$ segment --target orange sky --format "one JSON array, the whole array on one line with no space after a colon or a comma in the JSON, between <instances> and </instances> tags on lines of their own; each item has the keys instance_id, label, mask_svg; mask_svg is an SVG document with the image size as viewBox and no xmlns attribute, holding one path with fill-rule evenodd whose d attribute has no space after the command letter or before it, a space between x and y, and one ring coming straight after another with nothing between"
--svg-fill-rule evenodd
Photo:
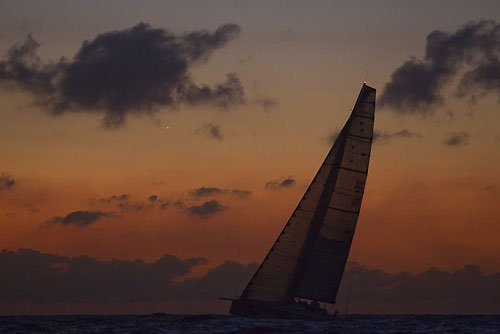
<instances>
[{"instance_id":1,"label":"orange sky","mask_svg":"<svg viewBox=\"0 0 500 334\"><path fill-rule=\"evenodd\" d=\"M120 258L154 260L166 253L183 258L205 256L213 266L229 259L245 263L261 261L283 227L328 150L327 137L342 127L368 70L368 82L381 93L393 70L412 55L423 57L426 35L435 29L454 31L469 20L495 15L489 8L469 10L466 4L459 5L460 10L444 23L435 12L424 20L406 12L407 23L400 18L387 18L383 8L372 8L380 18L352 26L341 16L344 12L359 20L370 17L368 10L358 13L347 5L323 5L303 12L300 4L287 9L275 22L271 14L263 16L261 25L256 23L260 11L278 12L283 9L273 5L248 12L254 20L246 18L244 10L221 8L221 15L200 20L199 15L182 6L180 12L186 14L185 22L168 13L169 19L161 20L155 6L147 7L137 16L129 14L105 20L90 8L84 12L90 22L86 24L75 18L77 28L64 31L71 23L59 17L50 26L47 17L59 11L51 2L38 17L12 5L11 11L22 11L18 18L5 21L0 46L2 53L30 32L41 43L40 54L43 59L57 59L61 56L72 57L84 39L91 39L100 32L129 27L142 20L178 32L202 28L212 29L222 23L233 22L241 25L242 33L226 47L216 51L208 63L194 68L192 75L198 82L220 82L228 71L239 73L249 102L233 110L220 111L210 107L181 107L174 111L164 108L152 117L130 117L124 127L111 131L100 128L100 116L86 113L54 117L33 104L29 94L4 90L0 95L0 172L8 173L17 181L14 186L0 191L0 249L28 248L69 256L87 255L100 259ZM374 143L367 186L351 259L368 266L392 272L403 271L417 272L433 266L451 270L469 263L477 264L487 273L500 271L497 257L500 252L500 209L496 203L500 192L500 141L498 103L496 96L487 95L476 104L472 117L469 106L451 97L444 108L455 111L455 118L438 117L399 116L387 109L377 109L375 128L390 133L408 129L421 137L399 138ZM128 193L130 204L145 202L151 194L172 202L180 200L188 207L214 199L228 208L206 219L189 216L184 209L170 205L165 211L158 207L121 210L114 204L99 204L98 199ZM115 212L87 226L48 226L45 222L55 216L63 217L78 210ZM199 186L252 191L250 196L242 198L229 193L196 199L188 193ZM443 139L450 131L466 131L471 136L468 145L452 147L443 145ZM219 124L224 134L224 140L209 138L195 130L209 122ZM276 190L265 189L266 181L280 181L291 177L297 182L292 187ZM251 101L266 96L279 103L268 111ZM421 15L430 9L426 5L416 9ZM399 6L396 11L407 12Z\"/></svg>"}]
</instances>

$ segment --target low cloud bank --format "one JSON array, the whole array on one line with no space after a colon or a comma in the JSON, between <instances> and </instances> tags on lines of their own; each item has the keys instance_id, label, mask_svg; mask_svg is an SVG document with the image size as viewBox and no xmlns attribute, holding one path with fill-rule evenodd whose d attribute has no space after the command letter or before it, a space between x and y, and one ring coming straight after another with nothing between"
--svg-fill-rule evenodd
<instances>
[{"instance_id":1,"label":"low cloud bank","mask_svg":"<svg viewBox=\"0 0 500 334\"><path fill-rule=\"evenodd\" d=\"M387 273L377 269L369 269L357 263L349 263L337 297L337 304L339 309L344 310L346 301L349 300L349 311L354 313L445 314L500 314L500 272L486 275L475 265L467 265L460 269L450 272L434 267L424 272L416 274L402 272L393 274Z\"/></svg>"},{"instance_id":2,"label":"low cloud bank","mask_svg":"<svg viewBox=\"0 0 500 334\"><path fill-rule=\"evenodd\" d=\"M0 310L7 315L9 308L1 306L23 303L27 305L44 304L45 313L50 313L51 304L60 308L61 302L73 305L91 305L98 302L100 313L115 313L117 302L123 307L140 303L149 310L164 311L157 305L169 305L169 312L179 312L196 313L198 309L188 306L203 303L203 312L210 313L228 310L229 306L218 301L219 297L238 297L259 265L253 263L246 265L230 260L209 270L200 277L188 277L194 267L207 264L207 260L203 257L183 259L167 254L150 264L140 260L123 260L101 261L84 256L74 258L44 253L28 249L13 251L3 250L0 254ZM349 263L337 297L337 308L343 311L348 299L350 313L416 313L457 314L500 314L500 273L484 274L476 265L467 265L460 269L450 272L437 268L431 268L421 273L388 273L378 269L371 269L356 263ZM33 313L25 307L23 313Z\"/></svg>"},{"instance_id":3,"label":"low cloud bank","mask_svg":"<svg viewBox=\"0 0 500 334\"><path fill-rule=\"evenodd\" d=\"M257 263L245 265L232 261L228 261L206 272L201 278L182 278L191 273L193 267L207 263L206 258L192 258L183 260L175 256L166 254L154 262L148 263L141 260L123 260L101 261L85 256L73 258L43 253L28 249L20 249L16 251L3 250L0 254L0 302L74 303L96 302L101 303L124 302L156 302L180 299L213 300L223 296L238 296L257 268Z\"/></svg>"}]
</instances>

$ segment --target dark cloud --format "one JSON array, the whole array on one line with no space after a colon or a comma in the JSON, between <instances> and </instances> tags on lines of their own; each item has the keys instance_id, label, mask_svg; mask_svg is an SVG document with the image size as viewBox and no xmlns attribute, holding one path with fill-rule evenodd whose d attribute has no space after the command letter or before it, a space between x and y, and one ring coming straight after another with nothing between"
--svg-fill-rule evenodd
<instances>
[{"instance_id":1,"label":"dark cloud","mask_svg":"<svg viewBox=\"0 0 500 334\"><path fill-rule=\"evenodd\" d=\"M135 202L131 201L131 196L128 194L123 194L121 195L115 195L98 199L97 202L99 204L116 206L119 210L123 212L131 210L138 211L157 207L161 209L165 209L170 205L169 200L163 199L156 195L152 195L148 197L146 201L137 201Z\"/></svg>"},{"instance_id":2,"label":"dark cloud","mask_svg":"<svg viewBox=\"0 0 500 334\"><path fill-rule=\"evenodd\" d=\"M140 211L148 207L149 207L146 203L142 202L138 202L131 204L129 208L130 208L135 211Z\"/></svg>"},{"instance_id":3,"label":"dark cloud","mask_svg":"<svg viewBox=\"0 0 500 334\"><path fill-rule=\"evenodd\" d=\"M337 298L337 305L344 305L349 297L349 310L354 313L399 313L416 314L420 313L449 314L498 314L500 310L500 273L485 275L476 265L467 265L461 269L450 272L444 271L438 268L432 268L420 274L402 273L391 274L375 269L370 269L352 262L346 269Z\"/></svg>"},{"instance_id":4,"label":"dark cloud","mask_svg":"<svg viewBox=\"0 0 500 334\"><path fill-rule=\"evenodd\" d=\"M202 134L207 137L213 139L220 140L221 142L224 138L224 136L221 129L221 126L216 124L210 123L206 123L203 125L195 131L198 134Z\"/></svg>"},{"instance_id":5,"label":"dark cloud","mask_svg":"<svg viewBox=\"0 0 500 334\"><path fill-rule=\"evenodd\" d=\"M185 209L188 213L190 215L205 219L215 214L225 210L229 208L230 207L222 205L216 200L205 201L202 205L196 206L198 205L188 207Z\"/></svg>"},{"instance_id":6,"label":"dark cloud","mask_svg":"<svg viewBox=\"0 0 500 334\"><path fill-rule=\"evenodd\" d=\"M458 78L457 96L462 97L469 96L472 103L476 100L478 95L494 92L500 93L500 25L492 20L482 20L478 22L471 22L453 33L448 33L441 31L434 31L427 36L427 42L424 60L418 60L412 57L392 73L391 79L385 86L379 101L380 105L392 108L395 112L403 114L420 114L424 116L432 114L435 107L443 104L445 100L443 96L444 90Z\"/></svg>"},{"instance_id":7,"label":"dark cloud","mask_svg":"<svg viewBox=\"0 0 500 334\"><path fill-rule=\"evenodd\" d=\"M109 197L101 198L98 199L98 202L102 204L110 204L114 202L118 202L128 201L130 195L126 194L121 194L123 195L113 195Z\"/></svg>"},{"instance_id":8,"label":"dark cloud","mask_svg":"<svg viewBox=\"0 0 500 334\"><path fill-rule=\"evenodd\" d=\"M230 191L230 193L242 198L245 198L251 195L252 193L252 192L248 190L244 190L234 189Z\"/></svg>"},{"instance_id":9,"label":"dark cloud","mask_svg":"<svg viewBox=\"0 0 500 334\"><path fill-rule=\"evenodd\" d=\"M46 221L46 224L50 225L54 225L59 224L65 226L72 225L82 227L87 226L99 220L100 218L110 216L112 217L117 216L113 212L91 211L75 211L68 214L64 217L56 216Z\"/></svg>"},{"instance_id":10,"label":"dark cloud","mask_svg":"<svg viewBox=\"0 0 500 334\"><path fill-rule=\"evenodd\" d=\"M0 253L0 267L2 271L0 278L0 302L32 301L43 303L75 303L98 302L102 303L125 302L151 302L188 299L207 300L215 300L222 296L236 297L248 282L258 266L254 263L246 266L235 262L227 262L212 269L199 278L183 278L193 267L207 263L206 258L194 258L183 260L168 254L149 264L141 260L121 260L101 261L85 256L74 258L43 253L27 249L21 249L16 252L4 250Z\"/></svg>"},{"instance_id":11,"label":"dark cloud","mask_svg":"<svg viewBox=\"0 0 500 334\"><path fill-rule=\"evenodd\" d=\"M189 192L190 196L197 197L197 198L223 194L231 194L240 197L244 198L249 196L252 192L248 190L231 189L223 189L215 187L200 187Z\"/></svg>"},{"instance_id":12,"label":"dark cloud","mask_svg":"<svg viewBox=\"0 0 500 334\"><path fill-rule=\"evenodd\" d=\"M150 195L152 196L148 197L149 204L149 208L158 207L161 209L166 209L170 204L170 202L168 200L162 199L156 195Z\"/></svg>"},{"instance_id":13,"label":"dark cloud","mask_svg":"<svg viewBox=\"0 0 500 334\"><path fill-rule=\"evenodd\" d=\"M500 92L500 61L497 56L489 55L493 59L490 59L477 65L474 69L464 74L459 84L457 94L459 97L470 96L470 102L475 103L479 97L489 92ZM496 42L497 54L500 50L500 33L497 32L498 36L494 36L498 39ZM495 29L500 30L500 25L497 25Z\"/></svg>"},{"instance_id":14,"label":"dark cloud","mask_svg":"<svg viewBox=\"0 0 500 334\"><path fill-rule=\"evenodd\" d=\"M235 73L228 73L225 81L217 84L212 88L207 85L197 86L193 83L183 92L184 94L183 99L188 103L192 105L212 105L221 109L226 109L240 105L245 104L245 98L244 89L238 77Z\"/></svg>"},{"instance_id":15,"label":"dark cloud","mask_svg":"<svg viewBox=\"0 0 500 334\"><path fill-rule=\"evenodd\" d=\"M281 181L270 181L265 184L265 188L268 189L276 189L289 188L295 185L296 183L297 182L293 179L291 178L287 178Z\"/></svg>"},{"instance_id":16,"label":"dark cloud","mask_svg":"<svg viewBox=\"0 0 500 334\"><path fill-rule=\"evenodd\" d=\"M220 188L212 187L200 187L189 192L190 195L196 197L205 197L220 194L227 192L228 191Z\"/></svg>"},{"instance_id":17,"label":"dark cloud","mask_svg":"<svg viewBox=\"0 0 500 334\"><path fill-rule=\"evenodd\" d=\"M469 136L466 132L462 131L460 132L454 132L447 134L443 142L444 145L451 146L464 146L468 144L469 142Z\"/></svg>"},{"instance_id":18,"label":"dark cloud","mask_svg":"<svg viewBox=\"0 0 500 334\"><path fill-rule=\"evenodd\" d=\"M122 126L130 115L153 114L161 107L174 108L182 103L194 105L210 105L220 108L229 108L245 103L244 89L235 73L228 74L226 80L213 86L195 84L190 76L193 66L206 62L214 51L223 47L238 35L241 29L237 24L223 24L212 33L202 30L180 35L176 35L163 29L156 29L145 23L140 23L129 29L108 32L97 35L93 40L85 41L72 59L61 58L58 62L43 63L37 55L37 50L40 45L29 35L22 44L17 44L10 48L5 58L0 64L0 88L18 88L33 95L37 103L41 105L55 115L74 112L86 112L97 113L103 116L102 123L106 128L111 129Z\"/></svg>"},{"instance_id":19,"label":"dark cloud","mask_svg":"<svg viewBox=\"0 0 500 334\"><path fill-rule=\"evenodd\" d=\"M378 102L381 107L387 106L392 108L397 112L403 114L420 113L425 116L431 114L433 110L432 107L443 103L443 99L439 94L443 79L441 71L435 71L431 65L418 61L414 58L406 62L391 75L391 81L385 85L384 90Z\"/></svg>"},{"instance_id":20,"label":"dark cloud","mask_svg":"<svg viewBox=\"0 0 500 334\"><path fill-rule=\"evenodd\" d=\"M383 131L375 130L373 136L373 141L379 143L387 143L392 140L394 139L403 138L419 138L423 137L420 134L409 131L411 130L406 129L402 129L402 130L390 133L388 132Z\"/></svg>"},{"instance_id":21,"label":"dark cloud","mask_svg":"<svg viewBox=\"0 0 500 334\"><path fill-rule=\"evenodd\" d=\"M177 200L173 202L172 201L172 206L183 209L187 208L186 207L185 203L181 200Z\"/></svg>"},{"instance_id":22,"label":"dark cloud","mask_svg":"<svg viewBox=\"0 0 500 334\"><path fill-rule=\"evenodd\" d=\"M279 104L277 99L275 99L271 97L261 97L257 98L252 102L259 106L263 108L265 112L269 112Z\"/></svg>"},{"instance_id":23,"label":"dark cloud","mask_svg":"<svg viewBox=\"0 0 500 334\"><path fill-rule=\"evenodd\" d=\"M296 183L294 179L289 178L284 180L279 184L279 187L290 187L294 185Z\"/></svg>"},{"instance_id":24,"label":"dark cloud","mask_svg":"<svg viewBox=\"0 0 500 334\"><path fill-rule=\"evenodd\" d=\"M11 188L16 185L17 181L10 175L4 172L3 171L0 175L0 191L2 190Z\"/></svg>"}]
</instances>

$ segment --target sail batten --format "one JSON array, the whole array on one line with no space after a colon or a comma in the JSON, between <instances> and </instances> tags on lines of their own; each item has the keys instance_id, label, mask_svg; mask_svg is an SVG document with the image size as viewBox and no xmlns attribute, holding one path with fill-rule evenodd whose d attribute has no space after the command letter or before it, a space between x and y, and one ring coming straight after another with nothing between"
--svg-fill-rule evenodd
<instances>
[{"instance_id":1,"label":"sail batten","mask_svg":"<svg viewBox=\"0 0 500 334\"><path fill-rule=\"evenodd\" d=\"M283 304L291 303L296 297L325 302L334 303L346 263L360 210L368 170L373 132L375 101L375 89L364 84L349 118L283 230L237 302L241 303L248 302Z\"/></svg>"}]
</instances>

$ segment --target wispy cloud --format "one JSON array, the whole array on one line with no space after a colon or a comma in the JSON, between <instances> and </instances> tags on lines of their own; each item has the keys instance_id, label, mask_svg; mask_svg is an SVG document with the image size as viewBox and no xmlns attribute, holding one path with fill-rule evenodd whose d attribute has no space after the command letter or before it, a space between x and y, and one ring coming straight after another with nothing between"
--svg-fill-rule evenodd
<instances>
[{"instance_id":1,"label":"wispy cloud","mask_svg":"<svg viewBox=\"0 0 500 334\"><path fill-rule=\"evenodd\" d=\"M446 135L445 139L443 140L443 144L447 146L453 147L458 146L463 146L468 145L469 141L469 134L464 131L460 131L462 132L452 132Z\"/></svg>"},{"instance_id":2,"label":"wispy cloud","mask_svg":"<svg viewBox=\"0 0 500 334\"><path fill-rule=\"evenodd\" d=\"M185 209L188 214L192 216L196 216L203 219L206 219L220 212L228 209L230 207L222 205L216 200L210 200L200 205L196 205L188 207Z\"/></svg>"},{"instance_id":3,"label":"wispy cloud","mask_svg":"<svg viewBox=\"0 0 500 334\"><path fill-rule=\"evenodd\" d=\"M130 195L126 194L121 194L123 195L114 195L107 197L99 198L98 201L99 203L104 204L110 204L114 202L118 202L128 201Z\"/></svg>"},{"instance_id":4,"label":"wispy cloud","mask_svg":"<svg viewBox=\"0 0 500 334\"><path fill-rule=\"evenodd\" d=\"M287 178L283 180L270 181L266 182L265 187L267 189L276 190L278 189L289 188L293 187L296 183L296 181L292 178Z\"/></svg>"},{"instance_id":5,"label":"wispy cloud","mask_svg":"<svg viewBox=\"0 0 500 334\"><path fill-rule=\"evenodd\" d=\"M0 191L3 190L11 188L15 186L17 182L10 174L3 172L0 175Z\"/></svg>"},{"instance_id":6,"label":"wispy cloud","mask_svg":"<svg viewBox=\"0 0 500 334\"><path fill-rule=\"evenodd\" d=\"M212 123L206 123L194 131L198 134L201 134L208 138L209 138L221 141L225 138L220 125Z\"/></svg>"},{"instance_id":7,"label":"wispy cloud","mask_svg":"<svg viewBox=\"0 0 500 334\"><path fill-rule=\"evenodd\" d=\"M402 130L390 133L390 132L381 131L379 130L375 130L373 136L373 141L375 142L384 144L389 142L395 139L402 138L421 138L422 136L407 129L402 129Z\"/></svg>"},{"instance_id":8,"label":"wispy cloud","mask_svg":"<svg viewBox=\"0 0 500 334\"><path fill-rule=\"evenodd\" d=\"M189 192L190 195L196 197L201 197L210 196L227 192L227 190L215 187L200 187Z\"/></svg>"},{"instance_id":9,"label":"wispy cloud","mask_svg":"<svg viewBox=\"0 0 500 334\"><path fill-rule=\"evenodd\" d=\"M116 217L116 214L114 212L92 211L75 211L70 213L63 217L55 216L45 222L48 225L56 225L69 226L71 225L80 227L84 227L96 222L103 217Z\"/></svg>"},{"instance_id":10,"label":"wispy cloud","mask_svg":"<svg viewBox=\"0 0 500 334\"><path fill-rule=\"evenodd\" d=\"M97 203L101 205L108 205L113 206L117 208L123 212L132 210L135 211L140 211L146 209L158 207L162 209L166 209L171 202L156 195L152 195L148 197L145 201L132 201L131 195L127 194L123 194L121 195L114 195L107 197L98 198Z\"/></svg>"},{"instance_id":11,"label":"wispy cloud","mask_svg":"<svg viewBox=\"0 0 500 334\"><path fill-rule=\"evenodd\" d=\"M227 194L231 194L240 197L244 198L249 196L252 192L248 190L232 189L224 189L216 187L201 187L190 191L188 195L199 198L202 197L207 197L215 195Z\"/></svg>"},{"instance_id":12,"label":"wispy cloud","mask_svg":"<svg viewBox=\"0 0 500 334\"><path fill-rule=\"evenodd\" d=\"M274 98L270 97L261 96L253 100L253 103L261 107L265 112L269 113L273 109L279 105L278 100Z\"/></svg>"},{"instance_id":13,"label":"wispy cloud","mask_svg":"<svg viewBox=\"0 0 500 334\"><path fill-rule=\"evenodd\" d=\"M245 198L251 195L253 191L247 190L232 189L231 191L230 189L230 193L236 196L243 198Z\"/></svg>"}]
</instances>

